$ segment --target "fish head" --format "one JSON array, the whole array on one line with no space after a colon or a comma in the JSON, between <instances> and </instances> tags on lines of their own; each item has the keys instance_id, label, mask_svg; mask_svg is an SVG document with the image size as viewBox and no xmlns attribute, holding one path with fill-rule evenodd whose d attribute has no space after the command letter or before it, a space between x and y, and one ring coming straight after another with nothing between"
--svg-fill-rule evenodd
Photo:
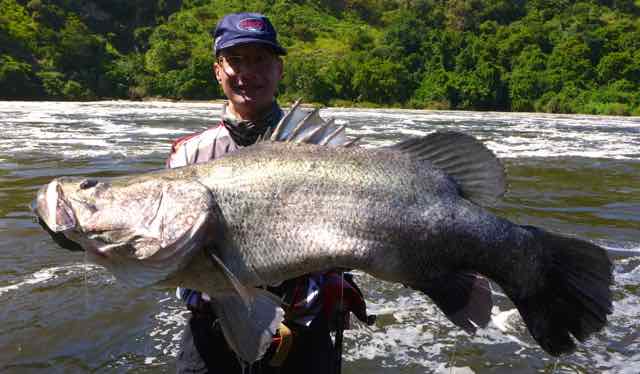
<instances>
[{"instance_id":1,"label":"fish head","mask_svg":"<svg viewBox=\"0 0 640 374\"><path fill-rule=\"evenodd\" d=\"M168 277L190 259L194 252L204 247L213 231L208 229L212 223L213 199L209 190L197 181L174 180L144 175L141 177L91 178L64 177L55 179L41 188L32 204L32 209L41 224L58 244L70 250L85 250L89 260L107 267L116 277L137 285L147 285ZM135 278L134 273L145 274L145 279Z\"/></svg>"}]
</instances>

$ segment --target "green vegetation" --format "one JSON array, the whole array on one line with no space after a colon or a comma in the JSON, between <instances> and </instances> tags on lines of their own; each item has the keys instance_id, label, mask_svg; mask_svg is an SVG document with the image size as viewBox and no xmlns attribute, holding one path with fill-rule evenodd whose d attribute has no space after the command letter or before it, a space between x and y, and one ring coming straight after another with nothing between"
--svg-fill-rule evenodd
<instances>
[{"instance_id":1,"label":"green vegetation","mask_svg":"<svg viewBox=\"0 0 640 374\"><path fill-rule=\"evenodd\" d=\"M70 99L165 97L173 99L222 99L222 94L212 75L211 34L221 15L234 11L258 11L269 15L279 32L281 40L289 52L279 96L286 101L299 96L307 101L348 105L605 114L640 115L640 0L597 0L585 1L549 0L253 0L236 1L220 0L0 0L0 99Z\"/></svg>"}]
</instances>

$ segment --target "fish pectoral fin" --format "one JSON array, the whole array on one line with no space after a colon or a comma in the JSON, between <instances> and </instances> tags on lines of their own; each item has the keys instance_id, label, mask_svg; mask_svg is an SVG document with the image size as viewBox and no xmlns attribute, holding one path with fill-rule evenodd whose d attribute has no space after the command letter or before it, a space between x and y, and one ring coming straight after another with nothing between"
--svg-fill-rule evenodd
<instances>
[{"instance_id":1,"label":"fish pectoral fin","mask_svg":"<svg viewBox=\"0 0 640 374\"><path fill-rule=\"evenodd\" d=\"M277 328L284 319L284 311L280 306L281 300L269 291L261 289L244 286L218 256L208 251L214 265L222 271L236 292L220 296L216 295L212 300L212 305L223 333L228 344L242 361L249 363L255 362L263 357L270 345Z\"/></svg>"},{"instance_id":2,"label":"fish pectoral fin","mask_svg":"<svg viewBox=\"0 0 640 374\"><path fill-rule=\"evenodd\" d=\"M417 287L423 292L433 300L433 301L453 323L470 334L474 334L478 327L486 327L491 318L491 312L493 304L491 293L491 287L488 279L476 273L465 272L447 274L429 283L427 287Z\"/></svg>"},{"instance_id":3,"label":"fish pectoral fin","mask_svg":"<svg viewBox=\"0 0 640 374\"><path fill-rule=\"evenodd\" d=\"M284 311L280 306L278 299L268 291L260 289L248 289L249 305L238 295L233 294L212 298L212 304L214 311L218 317L218 321L228 344L243 362L252 363L262 358L270 345L278 327L284 318Z\"/></svg>"},{"instance_id":4,"label":"fish pectoral fin","mask_svg":"<svg viewBox=\"0 0 640 374\"><path fill-rule=\"evenodd\" d=\"M504 167L495 155L481 142L472 136L462 133L450 131L443 132L439 131L420 138L413 138L391 146L388 149L405 153L417 160L425 160L430 162L455 180L462 196L480 205L486 206L495 203L506 191L506 181Z\"/></svg>"},{"instance_id":5,"label":"fish pectoral fin","mask_svg":"<svg viewBox=\"0 0 640 374\"><path fill-rule=\"evenodd\" d=\"M224 273L226 277L229 282L237 292L239 297L245 304L246 308L251 308L252 296L251 292L252 290L244 286L231 271L223 262L219 257L210 251L207 251L207 254L211 259L213 263L220 271Z\"/></svg>"}]
</instances>

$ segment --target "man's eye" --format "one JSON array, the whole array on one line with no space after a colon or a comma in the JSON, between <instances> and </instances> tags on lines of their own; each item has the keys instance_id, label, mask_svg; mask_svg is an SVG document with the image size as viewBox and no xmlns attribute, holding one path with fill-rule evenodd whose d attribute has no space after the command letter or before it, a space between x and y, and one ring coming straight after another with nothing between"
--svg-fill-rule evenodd
<instances>
[{"instance_id":1,"label":"man's eye","mask_svg":"<svg viewBox=\"0 0 640 374\"><path fill-rule=\"evenodd\" d=\"M227 56L229 57L225 57L225 58L229 64L234 65L238 65L243 63L244 59L242 56Z\"/></svg>"}]
</instances>

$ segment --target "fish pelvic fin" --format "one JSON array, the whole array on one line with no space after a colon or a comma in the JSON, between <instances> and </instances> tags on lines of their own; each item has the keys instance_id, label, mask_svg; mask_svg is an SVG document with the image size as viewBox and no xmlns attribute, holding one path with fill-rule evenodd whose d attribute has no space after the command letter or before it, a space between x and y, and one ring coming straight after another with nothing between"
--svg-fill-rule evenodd
<instances>
[{"instance_id":1,"label":"fish pelvic fin","mask_svg":"<svg viewBox=\"0 0 640 374\"><path fill-rule=\"evenodd\" d=\"M413 138L391 146L387 149L403 152L415 159L428 161L455 180L462 196L482 206L491 206L506 192L506 181L504 167L492 151L473 136L457 132L447 131L445 132L436 132L420 138Z\"/></svg>"},{"instance_id":2,"label":"fish pelvic fin","mask_svg":"<svg viewBox=\"0 0 640 374\"><path fill-rule=\"evenodd\" d=\"M592 334L602 329L607 321L607 315L612 313L612 293L610 287L613 281L612 264L605 249L583 240L561 236L530 226L521 227L532 233L535 241L542 243L545 255L551 257L543 260L546 264L542 276L534 290L519 294L517 290L502 286L519 311L530 333L545 351L554 356L572 352L577 348L572 336L582 343Z\"/></svg>"},{"instance_id":3,"label":"fish pelvic fin","mask_svg":"<svg viewBox=\"0 0 640 374\"><path fill-rule=\"evenodd\" d=\"M237 294L216 295L211 301L213 309L218 318L218 322L229 346L236 354L239 359L246 363L252 363L262 358L268 349L279 325L284 320L284 311L280 306L280 300L267 290L250 288L247 292L249 303Z\"/></svg>"},{"instance_id":4,"label":"fish pelvic fin","mask_svg":"<svg viewBox=\"0 0 640 374\"><path fill-rule=\"evenodd\" d=\"M440 308L450 321L470 334L474 334L478 327L486 327L491 318L491 312L493 304L492 299L491 285L488 279L476 273L466 272L457 272L444 275L437 279L429 281L429 285L422 287L417 287L423 292L432 299L435 304Z\"/></svg>"},{"instance_id":5,"label":"fish pelvic fin","mask_svg":"<svg viewBox=\"0 0 640 374\"><path fill-rule=\"evenodd\" d=\"M349 146L356 141L346 139L345 126L336 125L333 120L326 121L319 116L319 108L309 111L301 107L301 101L299 98L292 106L290 110L280 121L274 130L270 134L270 140L297 143L314 144L332 147Z\"/></svg>"}]
</instances>

